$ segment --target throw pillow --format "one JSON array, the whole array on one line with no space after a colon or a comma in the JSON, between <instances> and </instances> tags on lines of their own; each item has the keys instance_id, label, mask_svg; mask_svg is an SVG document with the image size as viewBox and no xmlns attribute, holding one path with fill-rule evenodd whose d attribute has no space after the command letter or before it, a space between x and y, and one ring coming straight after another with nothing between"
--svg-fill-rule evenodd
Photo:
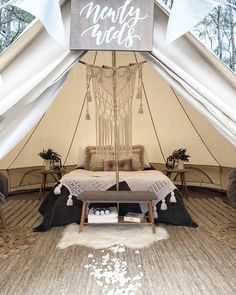
<instances>
[{"instance_id":1,"label":"throw pillow","mask_svg":"<svg viewBox=\"0 0 236 295\"><path fill-rule=\"evenodd\" d=\"M139 151L135 152L132 151L132 170L134 171L138 171L143 170L143 168L141 164L140 157L140 153Z\"/></svg>"},{"instance_id":2,"label":"throw pillow","mask_svg":"<svg viewBox=\"0 0 236 295\"><path fill-rule=\"evenodd\" d=\"M119 169L122 171L131 171L132 169L132 159L124 159L120 161L119 162Z\"/></svg>"},{"instance_id":3,"label":"throw pillow","mask_svg":"<svg viewBox=\"0 0 236 295\"><path fill-rule=\"evenodd\" d=\"M108 161L104 161L104 171L115 171L115 161L113 160L106 160Z\"/></svg>"},{"instance_id":4,"label":"throw pillow","mask_svg":"<svg viewBox=\"0 0 236 295\"><path fill-rule=\"evenodd\" d=\"M132 154L134 154L138 153L139 154L139 158L140 164L139 166L138 164L138 169L136 168L134 168L134 162L133 165L133 170L144 170L144 146L142 145L135 145L133 146L132 147ZM138 161L136 156L134 156L136 160L137 161ZM142 166L140 167L139 167L140 165Z\"/></svg>"},{"instance_id":5,"label":"throw pillow","mask_svg":"<svg viewBox=\"0 0 236 295\"><path fill-rule=\"evenodd\" d=\"M92 154L95 154L96 152L96 146L87 146L85 150L85 168L86 170L90 170L90 166L91 158ZM107 147L107 149L111 150L111 147ZM101 169L104 170L104 169L105 168Z\"/></svg>"},{"instance_id":6,"label":"throw pillow","mask_svg":"<svg viewBox=\"0 0 236 295\"><path fill-rule=\"evenodd\" d=\"M151 168L151 166L150 166L147 152L146 148L144 148L144 168Z\"/></svg>"},{"instance_id":7,"label":"throw pillow","mask_svg":"<svg viewBox=\"0 0 236 295\"><path fill-rule=\"evenodd\" d=\"M89 170L94 171L103 171L104 169L104 160L100 158L97 156L95 151L91 153L91 157Z\"/></svg>"},{"instance_id":8,"label":"throw pillow","mask_svg":"<svg viewBox=\"0 0 236 295\"><path fill-rule=\"evenodd\" d=\"M77 168L85 168L85 159L86 157L85 148L79 147L79 149L77 161Z\"/></svg>"},{"instance_id":9,"label":"throw pillow","mask_svg":"<svg viewBox=\"0 0 236 295\"><path fill-rule=\"evenodd\" d=\"M120 161L119 162L119 170L122 171L131 171L132 169L132 159L125 159ZM115 171L116 167L115 166L115 161L113 160L108 160L104 162L104 171Z\"/></svg>"}]
</instances>

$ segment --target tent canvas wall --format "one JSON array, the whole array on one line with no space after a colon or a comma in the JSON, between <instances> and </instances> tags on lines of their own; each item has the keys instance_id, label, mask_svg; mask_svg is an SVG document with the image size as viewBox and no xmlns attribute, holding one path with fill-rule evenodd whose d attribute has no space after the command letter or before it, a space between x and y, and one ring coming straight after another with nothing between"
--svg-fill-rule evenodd
<instances>
[{"instance_id":1,"label":"tent canvas wall","mask_svg":"<svg viewBox=\"0 0 236 295\"><path fill-rule=\"evenodd\" d=\"M168 16L161 6L156 3L155 8L154 41L153 52L135 55L139 61L148 60L144 67L144 84L147 97L144 101L144 115L138 114L139 101L134 101L133 112L133 143L144 144L147 151L150 162L164 164L166 158L176 148L186 148L191 156L190 160L192 169L188 176L189 184L202 185L226 189L228 173L232 167L236 166L236 135L234 118L236 111L236 76L210 53L195 39L189 34L183 37L167 48L164 43ZM40 181L38 170L42 164L42 159L37 155L42 149L50 147L62 155L64 165L76 165L79 151L88 144L95 144L95 123L92 109L92 121L85 121L85 110L83 106L86 90L86 75L84 65L78 64L79 59L93 64L95 52L71 52L56 43L39 24L35 22L0 58L0 70L4 83L0 90L0 107L2 119L0 125L1 155L5 155L0 162L1 171L7 172L10 177L11 189L32 188L39 185ZM67 39L69 36L70 1L62 1L62 12ZM134 52L121 52L117 54L118 65L128 64L136 61ZM99 52L96 57L96 65L111 65L111 52ZM24 174L24 181L20 183Z\"/></svg>"}]
</instances>

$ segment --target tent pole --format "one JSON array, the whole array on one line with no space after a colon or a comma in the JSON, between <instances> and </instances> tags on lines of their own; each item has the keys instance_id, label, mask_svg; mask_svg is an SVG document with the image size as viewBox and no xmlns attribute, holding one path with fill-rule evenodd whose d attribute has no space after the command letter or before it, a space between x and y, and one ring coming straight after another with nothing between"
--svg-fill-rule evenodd
<instances>
[{"instance_id":1,"label":"tent pole","mask_svg":"<svg viewBox=\"0 0 236 295\"><path fill-rule=\"evenodd\" d=\"M112 51L112 67L114 68L113 71L113 97L114 115L114 135L115 153L115 159L116 177L116 191L119 191L119 174L118 155L118 148L119 142L118 133L118 129L117 122L118 118L117 101L117 94L116 75L116 68L115 70L116 64L116 52L114 51Z\"/></svg>"}]
</instances>

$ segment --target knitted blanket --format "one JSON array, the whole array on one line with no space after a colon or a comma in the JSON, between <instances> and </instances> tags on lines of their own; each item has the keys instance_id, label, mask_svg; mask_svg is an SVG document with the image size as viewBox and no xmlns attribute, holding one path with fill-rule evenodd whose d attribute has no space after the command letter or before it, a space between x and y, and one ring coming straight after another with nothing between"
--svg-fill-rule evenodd
<instances>
[{"instance_id":1,"label":"knitted blanket","mask_svg":"<svg viewBox=\"0 0 236 295\"><path fill-rule=\"evenodd\" d=\"M60 194L62 185L64 185L70 192L68 199L67 206L73 206L72 195L77 196L84 191L106 191L111 187L116 184L115 172L92 171L77 169L63 176L60 181L60 184L55 188L54 193L58 195ZM160 201L162 201L162 209L165 210L167 209L165 202L165 197L171 193L172 198L172 202L176 202L174 191L176 188L172 181L166 176L162 172L154 170L150 170L146 171L119 171L119 181L125 181L128 185L132 191L150 191L156 193L157 200L153 202L153 207ZM146 208L142 207L142 211L146 211Z\"/></svg>"}]
</instances>

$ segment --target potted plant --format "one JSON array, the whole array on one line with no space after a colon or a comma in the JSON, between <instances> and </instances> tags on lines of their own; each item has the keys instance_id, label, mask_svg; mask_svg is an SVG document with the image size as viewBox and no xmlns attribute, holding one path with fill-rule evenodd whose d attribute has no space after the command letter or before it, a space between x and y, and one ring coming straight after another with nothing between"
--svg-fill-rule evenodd
<instances>
[{"instance_id":1,"label":"potted plant","mask_svg":"<svg viewBox=\"0 0 236 295\"><path fill-rule=\"evenodd\" d=\"M178 169L184 169L184 162L189 162L190 155L187 154L186 152L187 152L186 148L184 149L180 148L182 149L175 150L173 151L172 156L173 158L177 160L177 165Z\"/></svg>"},{"instance_id":2,"label":"potted plant","mask_svg":"<svg viewBox=\"0 0 236 295\"><path fill-rule=\"evenodd\" d=\"M45 165L45 169L48 170L60 169L61 167L61 154L60 156L57 152L53 151L54 150L50 148L46 150L43 149L43 151L39 153L39 155L43 160L44 158Z\"/></svg>"},{"instance_id":3,"label":"potted plant","mask_svg":"<svg viewBox=\"0 0 236 295\"><path fill-rule=\"evenodd\" d=\"M171 155L167 157L166 162L166 168L169 169L174 169L175 165L175 160L173 156Z\"/></svg>"}]
</instances>

